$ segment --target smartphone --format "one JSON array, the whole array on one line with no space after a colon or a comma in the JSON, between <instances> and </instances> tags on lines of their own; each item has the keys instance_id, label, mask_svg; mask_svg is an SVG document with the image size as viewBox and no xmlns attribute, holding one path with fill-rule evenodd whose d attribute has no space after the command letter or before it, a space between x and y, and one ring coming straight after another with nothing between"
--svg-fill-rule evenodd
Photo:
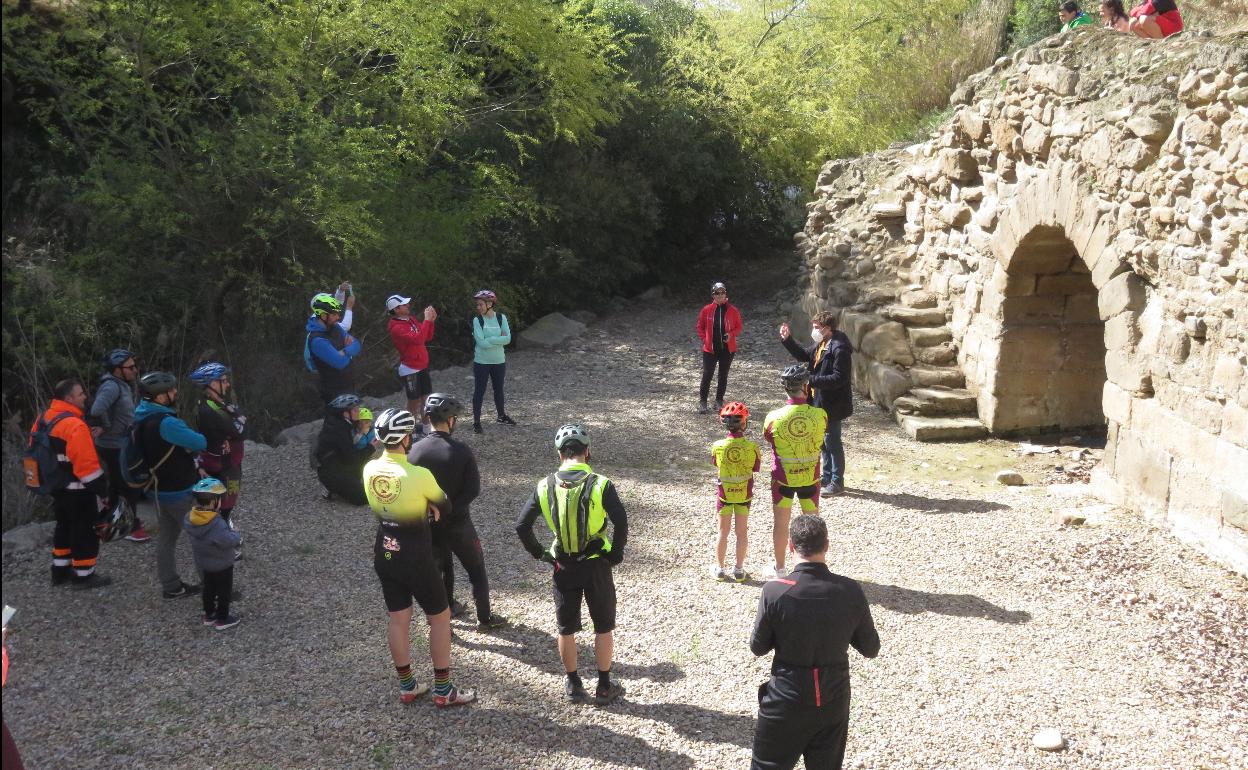
<instances>
[{"instance_id":1,"label":"smartphone","mask_svg":"<svg viewBox=\"0 0 1248 770\"><path fill-rule=\"evenodd\" d=\"M9 605L4 605L3 610L3 626L6 630L10 620L17 610Z\"/></svg>"}]
</instances>

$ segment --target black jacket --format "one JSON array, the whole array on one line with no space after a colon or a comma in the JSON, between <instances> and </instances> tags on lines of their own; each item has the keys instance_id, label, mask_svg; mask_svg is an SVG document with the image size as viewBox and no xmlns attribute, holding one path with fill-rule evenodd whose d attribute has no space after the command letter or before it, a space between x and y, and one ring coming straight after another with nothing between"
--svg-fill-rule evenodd
<instances>
[{"instance_id":1,"label":"black jacket","mask_svg":"<svg viewBox=\"0 0 1248 770\"><path fill-rule=\"evenodd\" d=\"M844 333L838 329L833 335L822 355L816 360L820 345L813 343L805 348L791 337L781 341L794 358L807 364L811 371L810 386L813 392L813 405L827 411L829 422L842 420L851 416L853 411L852 392L852 345Z\"/></svg>"},{"instance_id":2,"label":"black jacket","mask_svg":"<svg viewBox=\"0 0 1248 770\"><path fill-rule=\"evenodd\" d=\"M347 466L358 474L362 473L362 468L375 454L374 448L368 444L363 447L356 446L354 433L355 427L353 423L343 417L341 410L327 410L321 431L317 440L314 453L318 466L328 465Z\"/></svg>"},{"instance_id":3,"label":"black jacket","mask_svg":"<svg viewBox=\"0 0 1248 770\"><path fill-rule=\"evenodd\" d=\"M850 578L834 574L822 563L802 562L797 565L787 579L771 580L763 586L751 643L751 651L760 657L773 649L772 677L766 688L771 696L784 701L810 706L821 706L849 696L848 648L852 646L865 657L873 658L879 653L880 643L862 587Z\"/></svg>"},{"instance_id":4,"label":"black jacket","mask_svg":"<svg viewBox=\"0 0 1248 770\"><path fill-rule=\"evenodd\" d=\"M480 494L480 479L478 466L471 450L467 445L454 439L447 433L436 430L413 444L408 454L408 460L411 464L423 467L430 471L451 502L450 512L443 511L438 524L442 526L450 526L468 518L470 514L470 503Z\"/></svg>"}]
</instances>

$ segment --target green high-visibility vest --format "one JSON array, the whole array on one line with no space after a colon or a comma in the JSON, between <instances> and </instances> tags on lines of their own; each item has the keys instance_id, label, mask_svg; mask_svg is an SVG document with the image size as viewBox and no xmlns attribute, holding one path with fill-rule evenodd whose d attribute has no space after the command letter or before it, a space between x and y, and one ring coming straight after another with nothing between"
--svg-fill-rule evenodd
<instances>
[{"instance_id":1,"label":"green high-visibility vest","mask_svg":"<svg viewBox=\"0 0 1248 770\"><path fill-rule=\"evenodd\" d=\"M552 556L568 555L575 556L583 553L593 540L602 540L601 553L609 552L611 545L605 534L607 516L601 498L610 479L593 473L586 463L564 463L559 471L583 471L585 475L573 483L562 481L554 473L538 482L537 497L543 516L555 537L550 550ZM597 553L588 558L597 558Z\"/></svg>"}]
</instances>

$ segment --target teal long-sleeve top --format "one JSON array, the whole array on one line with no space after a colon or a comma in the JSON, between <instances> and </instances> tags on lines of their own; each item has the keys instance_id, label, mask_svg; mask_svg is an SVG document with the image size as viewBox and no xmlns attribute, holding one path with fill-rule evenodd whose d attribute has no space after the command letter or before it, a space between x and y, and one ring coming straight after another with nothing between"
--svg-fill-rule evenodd
<instances>
[{"instance_id":1,"label":"teal long-sleeve top","mask_svg":"<svg viewBox=\"0 0 1248 770\"><path fill-rule=\"evenodd\" d=\"M475 343L474 362L481 364L500 364L505 363L505 347L511 340L511 333L506 316L497 312L483 317L474 317L472 321L472 332Z\"/></svg>"}]
</instances>

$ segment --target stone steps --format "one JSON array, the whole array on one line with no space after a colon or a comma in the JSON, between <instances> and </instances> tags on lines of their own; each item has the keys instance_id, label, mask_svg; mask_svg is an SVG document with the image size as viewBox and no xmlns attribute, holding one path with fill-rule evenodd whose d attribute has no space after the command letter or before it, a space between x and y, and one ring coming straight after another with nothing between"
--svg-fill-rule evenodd
<instances>
[{"instance_id":1,"label":"stone steps","mask_svg":"<svg viewBox=\"0 0 1248 770\"><path fill-rule=\"evenodd\" d=\"M977 440L988 436L987 428L974 417L929 417L914 415L903 415L897 414L898 423L912 440L924 442Z\"/></svg>"},{"instance_id":2,"label":"stone steps","mask_svg":"<svg viewBox=\"0 0 1248 770\"><path fill-rule=\"evenodd\" d=\"M930 366L917 364L909 368L908 373L911 381L915 387L931 387L962 388L965 384L965 376L957 366Z\"/></svg>"},{"instance_id":3,"label":"stone steps","mask_svg":"<svg viewBox=\"0 0 1248 770\"><path fill-rule=\"evenodd\" d=\"M911 345L915 348L926 348L935 347L952 340L952 331L947 325L938 327L908 327L907 332Z\"/></svg>"},{"instance_id":4,"label":"stone steps","mask_svg":"<svg viewBox=\"0 0 1248 770\"><path fill-rule=\"evenodd\" d=\"M884 308L882 314L909 327L920 327L943 326L946 322L946 315L944 310L938 307L928 308L915 308L902 305L891 305Z\"/></svg>"},{"instance_id":5,"label":"stone steps","mask_svg":"<svg viewBox=\"0 0 1248 770\"><path fill-rule=\"evenodd\" d=\"M914 388L906 395L900 397L894 401L893 410L899 414L926 416L977 416L977 404L975 396L965 389L935 388L921 388Z\"/></svg>"}]
</instances>

